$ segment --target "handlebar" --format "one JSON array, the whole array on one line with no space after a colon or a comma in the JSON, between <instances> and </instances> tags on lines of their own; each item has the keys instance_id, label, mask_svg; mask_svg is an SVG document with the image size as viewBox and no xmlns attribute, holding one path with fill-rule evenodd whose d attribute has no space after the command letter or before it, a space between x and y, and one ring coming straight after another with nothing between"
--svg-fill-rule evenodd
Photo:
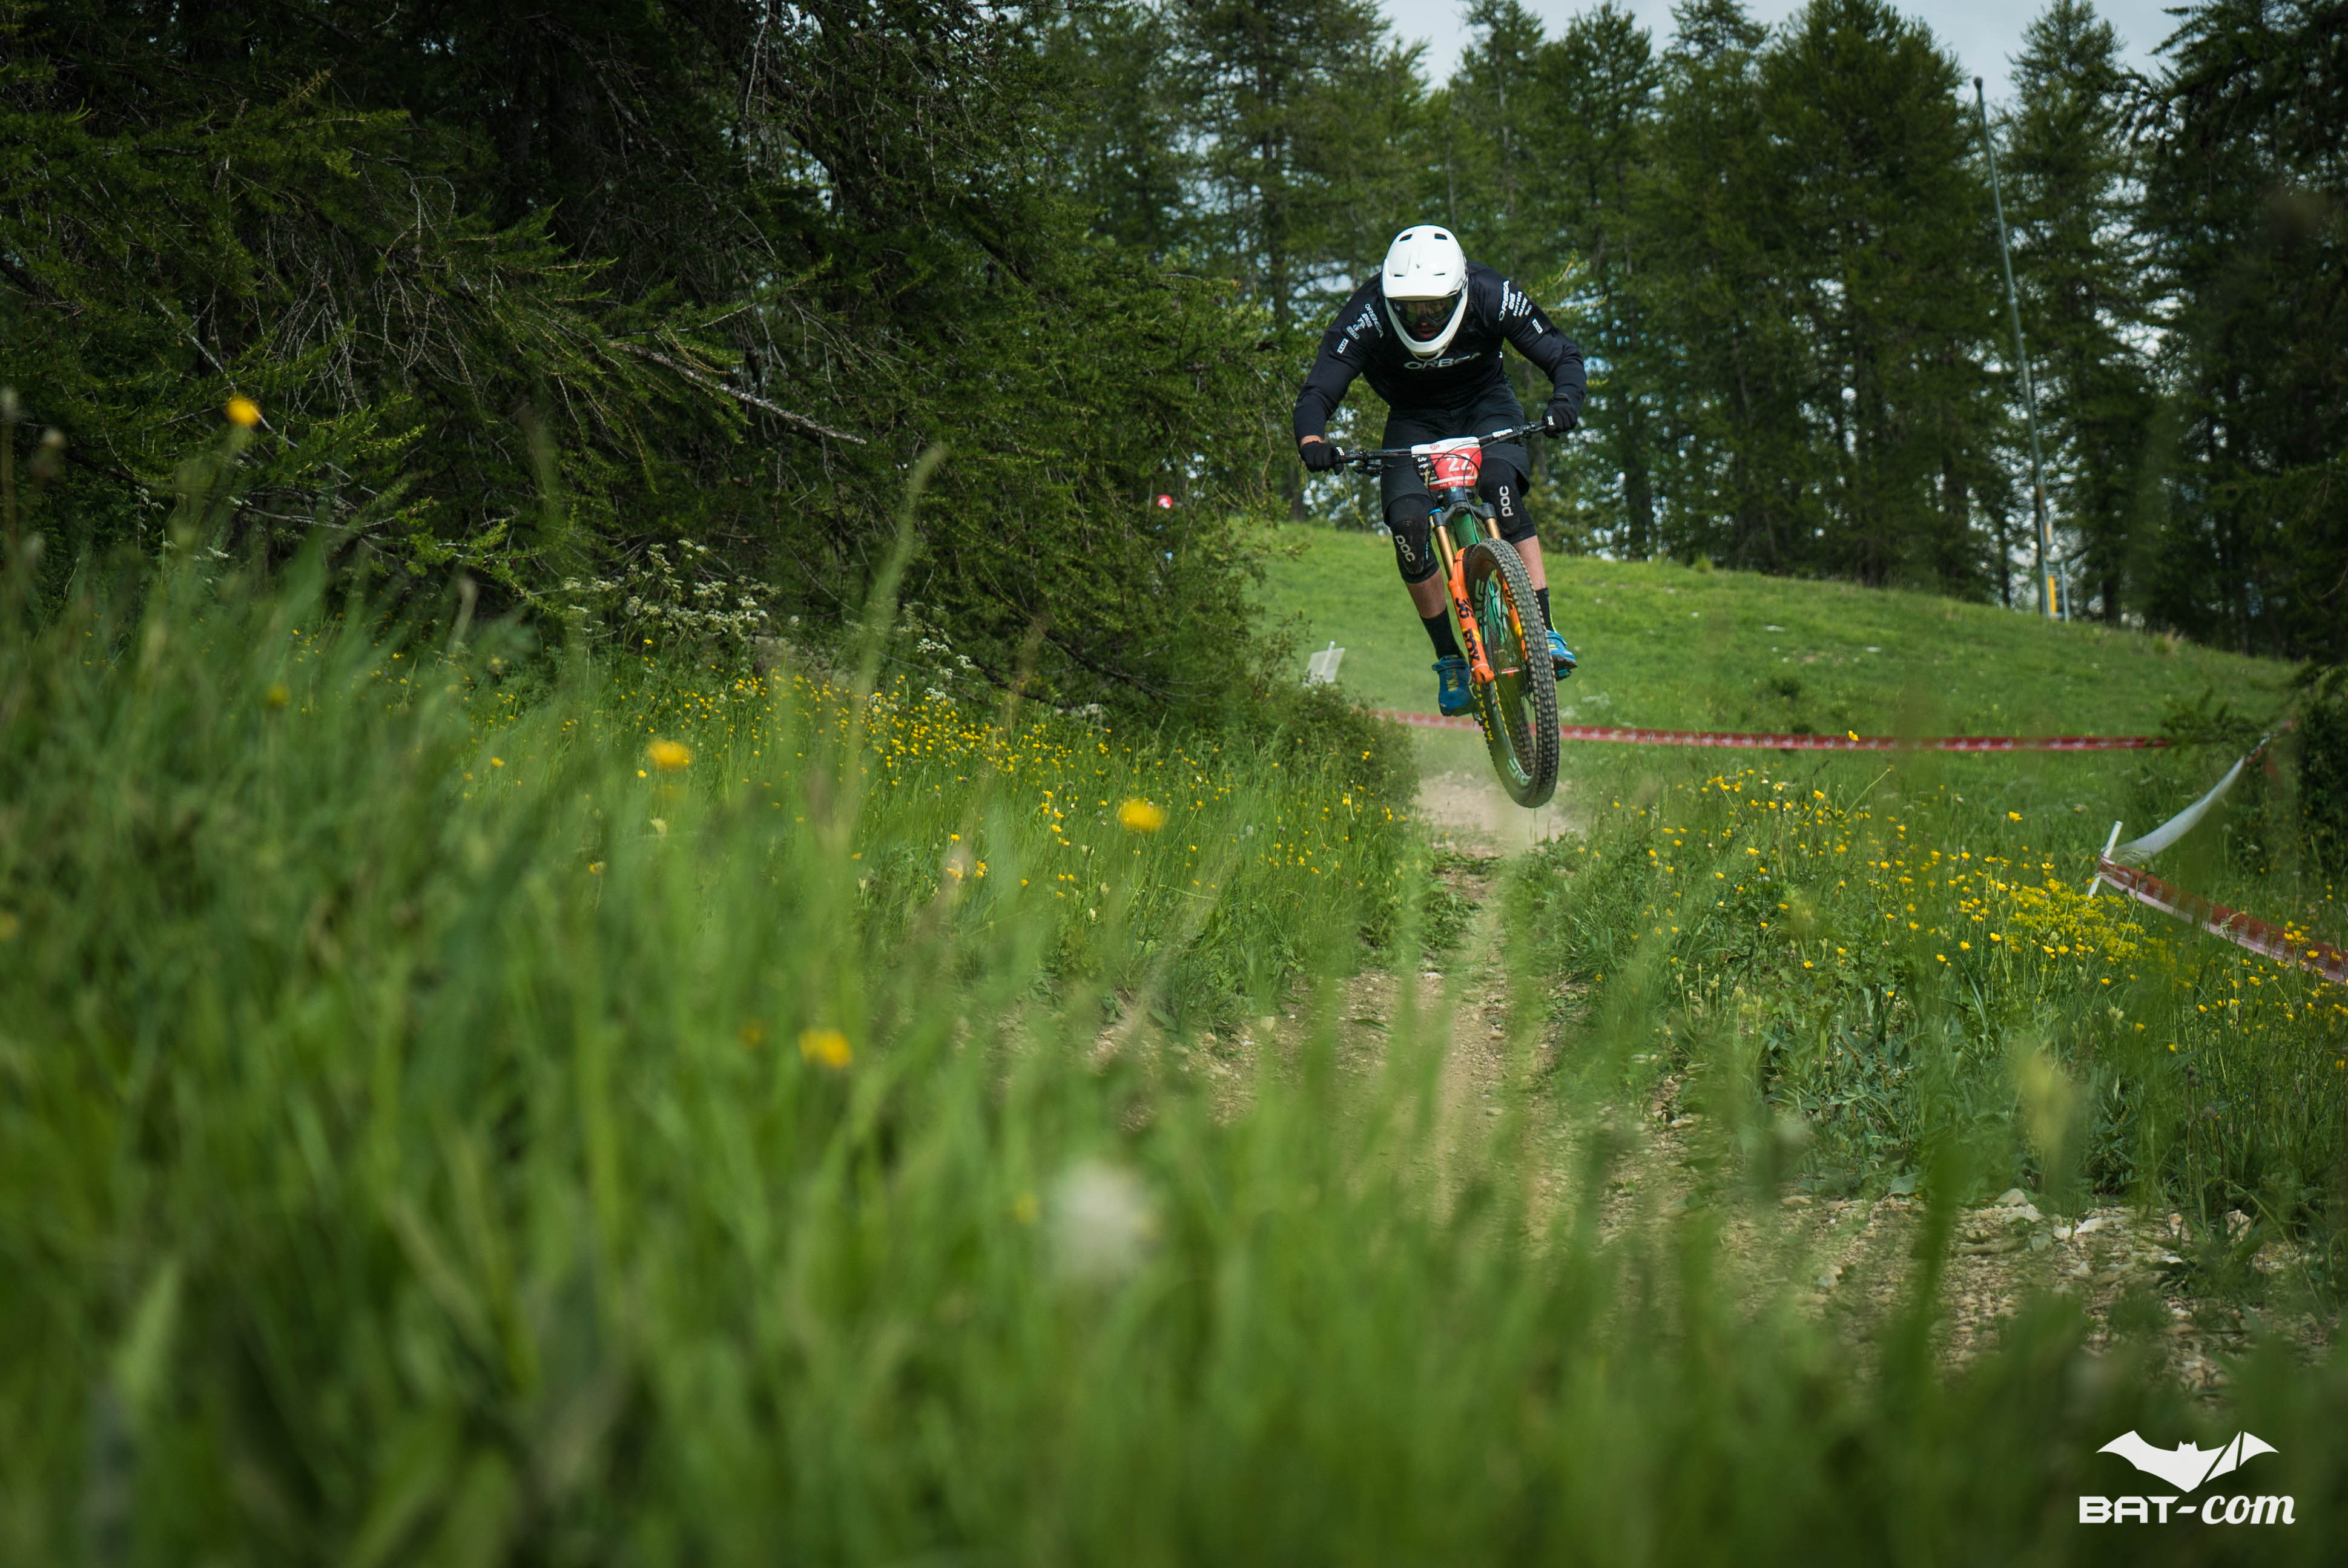
<instances>
[{"instance_id":1,"label":"handlebar","mask_svg":"<svg viewBox=\"0 0 2348 1568\"><path fill-rule=\"evenodd\" d=\"M1349 450L1336 449L1336 463L1339 467L1365 465L1392 459L1410 459L1414 454L1413 448ZM1478 438L1479 447L1484 448L1519 440L1528 436L1543 433L1546 422L1538 420L1519 427L1491 432Z\"/></svg>"}]
</instances>

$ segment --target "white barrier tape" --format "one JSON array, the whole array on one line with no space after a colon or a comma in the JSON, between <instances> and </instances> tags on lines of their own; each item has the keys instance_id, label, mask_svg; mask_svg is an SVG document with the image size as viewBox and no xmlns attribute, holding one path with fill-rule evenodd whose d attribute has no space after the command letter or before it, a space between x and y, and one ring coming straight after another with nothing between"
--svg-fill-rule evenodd
<instances>
[{"instance_id":1,"label":"white barrier tape","mask_svg":"<svg viewBox=\"0 0 2348 1568\"><path fill-rule=\"evenodd\" d=\"M2273 736L2270 733L2236 762L2207 794L2148 833L2124 844L2107 843L2106 857L2138 863L2172 844L2197 825L2209 810L2232 789L2247 765L2261 754ZM2113 832L2115 841L2121 824L2115 822Z\"/></svg>"}]
</instances>

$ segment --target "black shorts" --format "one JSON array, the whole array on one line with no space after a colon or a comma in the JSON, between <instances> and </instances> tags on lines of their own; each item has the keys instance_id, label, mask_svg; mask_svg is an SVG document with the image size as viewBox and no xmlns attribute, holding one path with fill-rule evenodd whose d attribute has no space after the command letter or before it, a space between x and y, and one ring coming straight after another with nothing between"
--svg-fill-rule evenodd
<instances>
[{"instance_id":1,"label":"black shorts","mask_svg":"<svg viewBox=\"0 0 2348 1568\"><path fill-rule=\"evenodd\" d=\"M1414 462L1389 459L1382 476L1383 513L1394 540L1398 568L1406 583L1423 583L1439 569L1431 549L1431 515L1435 500ZM1519 427L1528 421L1511 388L1503 381L1471 403L1457 409L1396 408L1390 413L1380 445L1394 449ZM1500 536L1515 543L1531 538L1535 531L1523 504L1523 490L1529 469L1529 456L1520 442L1486 447L1477 493L1494 508Z\"/></svg>"}]
</instances>

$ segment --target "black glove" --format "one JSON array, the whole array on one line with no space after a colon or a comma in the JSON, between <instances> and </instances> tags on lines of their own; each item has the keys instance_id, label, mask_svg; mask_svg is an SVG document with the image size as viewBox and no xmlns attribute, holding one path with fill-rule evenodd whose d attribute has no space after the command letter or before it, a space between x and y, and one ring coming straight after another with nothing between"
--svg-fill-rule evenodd
<instances>
[{"instance_id":1,"label":"black glove","mask_svg":"<svg viewBox=\"0 0 2348 1568\"><path fill-rule=\"evenodd\" d=\"M1306 469L1314 473L1327 472L1336 468L1339 460L1337 449L1324 440L1300 443L1300 454Z\"/></svg>"},{"instance_id":2,"label":"black glove","mask_svg":"<svg viewBox=\"0 0 2348 1568\"><path fill-rule=\"evenodd\" d=\"M1560 397L1550 400L1546 411L1543 425L1544 432L1552 436L1564 434L1575 428L1578 423L1578 413L1565 398Z\"/></svg>"}]
</instances>

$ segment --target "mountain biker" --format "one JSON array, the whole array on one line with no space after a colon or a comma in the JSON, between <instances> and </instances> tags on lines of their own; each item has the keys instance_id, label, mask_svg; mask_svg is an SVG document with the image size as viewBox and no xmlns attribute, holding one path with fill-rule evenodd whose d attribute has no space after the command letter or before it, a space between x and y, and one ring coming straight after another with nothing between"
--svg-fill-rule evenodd
<instances>
[{"instance_id":1,"label":"mountain biker","mask_svg":"<svg viewBox=\"0 0 2348 1568\"><path fill-rule=\"evenodd\" d=\"M1357 376L1364 376L1390 408L1381 447L1397 448L1521 426L1527 420L1501 366L1504 338L1549 375L1554 387L1543 423L1546 433L1561 434L1575 428L1587 387L1581 352L1525 294L1488 266L1468 261L1457 240L1444 228L1423 224L1403 231L1392 243L1378 275L1361 284L1330 325L1295 406L1292 422L1302 460L1314 473L1335 468L1338 450L1325 439L1326 423ZM1401 574L1435 648L1440 712L1459 715L1470 707L1466 662L1452 628L1431 542L1432 498L1416 464L1388 463L1382 477L1383 507ZM1576 661L1550 622L1549 592L1537 535L1522 501L1529 464L1523 446L1513 442L1485 448L1478 491L1494 509L1501 533L1521 554L1540 606L1550 655L1560 675L1572 670Z\"/></svg>"}]
</instances>

